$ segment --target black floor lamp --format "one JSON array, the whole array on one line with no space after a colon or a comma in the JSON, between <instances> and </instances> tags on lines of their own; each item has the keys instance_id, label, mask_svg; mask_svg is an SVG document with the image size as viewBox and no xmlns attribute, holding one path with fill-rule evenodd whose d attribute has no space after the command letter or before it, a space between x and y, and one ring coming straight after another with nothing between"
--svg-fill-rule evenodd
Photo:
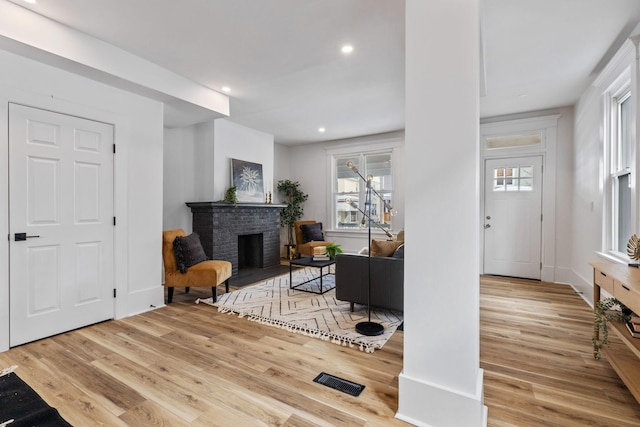
<instances>
[{"instance_id":1,"label":"black floor lamp","mask_svg":"<svg viewBox=\"0 0 640 427\"><path fill-rule=\"evenodd\" d=\"M367 212L359 208L356 203L349 199L345 200L349 205L362 213L363 219L366 217L368 221L368 288L367 295L368 321L361 322L357 323L355 328L358 333L368 336L375 336L384 333L384 325L371 321L371 306L370 302L371 294L371 228L372 222L379 228L383 230L388 237L393 236L379 224L372 221L371 209L372 205L371 198L373 192L378 196L390 211L391 207L372 187L372 182L373 176L369 174L366 179L360 173L353 163L350 160L346 165L354 172L366 183L367 192L366 193L365 208Z\"/></svg>"}]
</instances>

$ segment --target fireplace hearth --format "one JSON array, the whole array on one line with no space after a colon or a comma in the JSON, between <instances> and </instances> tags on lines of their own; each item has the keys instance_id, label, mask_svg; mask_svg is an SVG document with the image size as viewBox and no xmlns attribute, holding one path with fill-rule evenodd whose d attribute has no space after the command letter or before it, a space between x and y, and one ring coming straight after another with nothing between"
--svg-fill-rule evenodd
<instances>
[{"instance_id":1,"label":"fireplace hearth","mask_svg":"<svg viewBox=\"0 0 640 427\"><path fill-rule=\"evenodd\" d=\"M185 204L191 208L193 220L193 231L199 234L205 252L210 259L228 260L232 265L232 274L237 275L240 269L249 268L265 268L280 265L280 211L287 205L273 204L258 204L240 203L235 205L219 202L190 202Z\"/></svg>"}]
</instances>

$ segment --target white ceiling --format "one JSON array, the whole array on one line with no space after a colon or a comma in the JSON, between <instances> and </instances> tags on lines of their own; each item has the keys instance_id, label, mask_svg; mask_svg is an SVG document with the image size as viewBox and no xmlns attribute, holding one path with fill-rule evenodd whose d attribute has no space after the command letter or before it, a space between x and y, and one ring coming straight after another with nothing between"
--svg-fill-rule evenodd
<instances>
[{"instance_id":1,"label":"white ceiling","mask_svg":"<svg viewBox=\"0 0 640 427\"><path fill-rule=\"evenodd\" d=\"M276 143L297 144L387 132L404 129L404 0L38 0L37 5L29 5L20 0L11 0L29 9L126 50L215 90L225 85L232 88L230 105L232 121L274 135ZM486 93L480 100L481 116L486 117L573 105L594 76L640 21L640 0L482 0L483 57ZM355 50L349 57L340 53L341 45L351 43ZM327 129L323 135L316 130L322 126Z\"/></svg>"},{"instance_id":2,"label":"white ceiling","mask_svg":"<svg viewBox=\"0 0 640 427\"><path fill-rule=\"evenodd\" d=\"M485 44L484 55L486 66L487 95L480 100L481 117L487 117L573 105L592 80L631 33L640 20L640 0L484 0L482 15L482 32Z\"/></svg>"}]
</instances>

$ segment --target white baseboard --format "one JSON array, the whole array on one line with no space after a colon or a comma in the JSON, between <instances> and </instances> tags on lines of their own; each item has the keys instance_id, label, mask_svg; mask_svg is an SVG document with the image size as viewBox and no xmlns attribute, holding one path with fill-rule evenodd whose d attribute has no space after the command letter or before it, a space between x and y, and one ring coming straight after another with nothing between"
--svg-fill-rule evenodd
<instances>
[{"instance_id":1,"label":"white baseboard","mask_svg":"<svg viewBox=\"0 0 640 427\"><path fill-rule=\"evenodd\" d=\"M126 302L125 300L126 308L125 315L120 316L116 316L116 319L123 318L153 310L164 306L164 286L154 286L154 287L130 293L126 295Z\"/></svg>"},{"instance_id":2,"label":"white baseboard","mask_svg":"<svg viewBox=\"0 0 640 427\"><path fill-rule=\"evenodd\" d=\"M476 392L474 395L465 394L430 383L417 378L412 378L402 372L399 377L399 406L396 418L418 426L456 427L460 426L471 427L487 427L487 409L483 402L483 372L481 368L478 373Z\"/></svg>"}]
</instances>

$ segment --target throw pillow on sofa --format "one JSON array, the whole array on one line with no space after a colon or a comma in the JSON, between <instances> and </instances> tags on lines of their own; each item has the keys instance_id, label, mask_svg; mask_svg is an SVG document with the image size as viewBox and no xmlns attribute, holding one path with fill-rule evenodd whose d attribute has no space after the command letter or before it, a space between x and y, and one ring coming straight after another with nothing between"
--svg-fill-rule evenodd
<instances>
[{"instance_id":1,"label":"throw pillow on sofa","mask_svg":"<svg viewBox=\"0 0 640 427\"><path fill-rule=\"evenodd\" d=\"M320 222L310 224L304 224L299 227L302 233L303 243L307 243L313 241L324 241L324 238L322 228L322 223Z\"/></svg>"},{"instance_id":2,"label":"throw pillow on sofa","mask_svg":"<svg viewBox=\"0 0 640 427\"><path fill-rule=\"evenodd\" d=\"M199 263L207 260L207 257L201 244L198 233L193 233L187 236L177 236L173 242L173 247L178 269L183 274L187 272L188 268Z\"/></svg>"},{"instance_id":3,"label":"throw pillow on sofa","mask_svg":"<svg viewBox=\"0 0 640 427\"><path fill-rule=\"evenodd\" d=\"M393 258L404 259L404 251L405 245L403 244L401 244L394 252L392 256Z\"/></svg>"},{"instance_id":4,"label":"throw pillow on sofa","mask_svg":"<svg viewBox=\"0 0 640 427\"><path fill-rule=\"evenodd\" d=\"M397 248L403 244L403 242L395 241L376 240L372 240L371 245L371 255L376 256L389 257L393 255Z\"/></svg>"}]
</instances>

